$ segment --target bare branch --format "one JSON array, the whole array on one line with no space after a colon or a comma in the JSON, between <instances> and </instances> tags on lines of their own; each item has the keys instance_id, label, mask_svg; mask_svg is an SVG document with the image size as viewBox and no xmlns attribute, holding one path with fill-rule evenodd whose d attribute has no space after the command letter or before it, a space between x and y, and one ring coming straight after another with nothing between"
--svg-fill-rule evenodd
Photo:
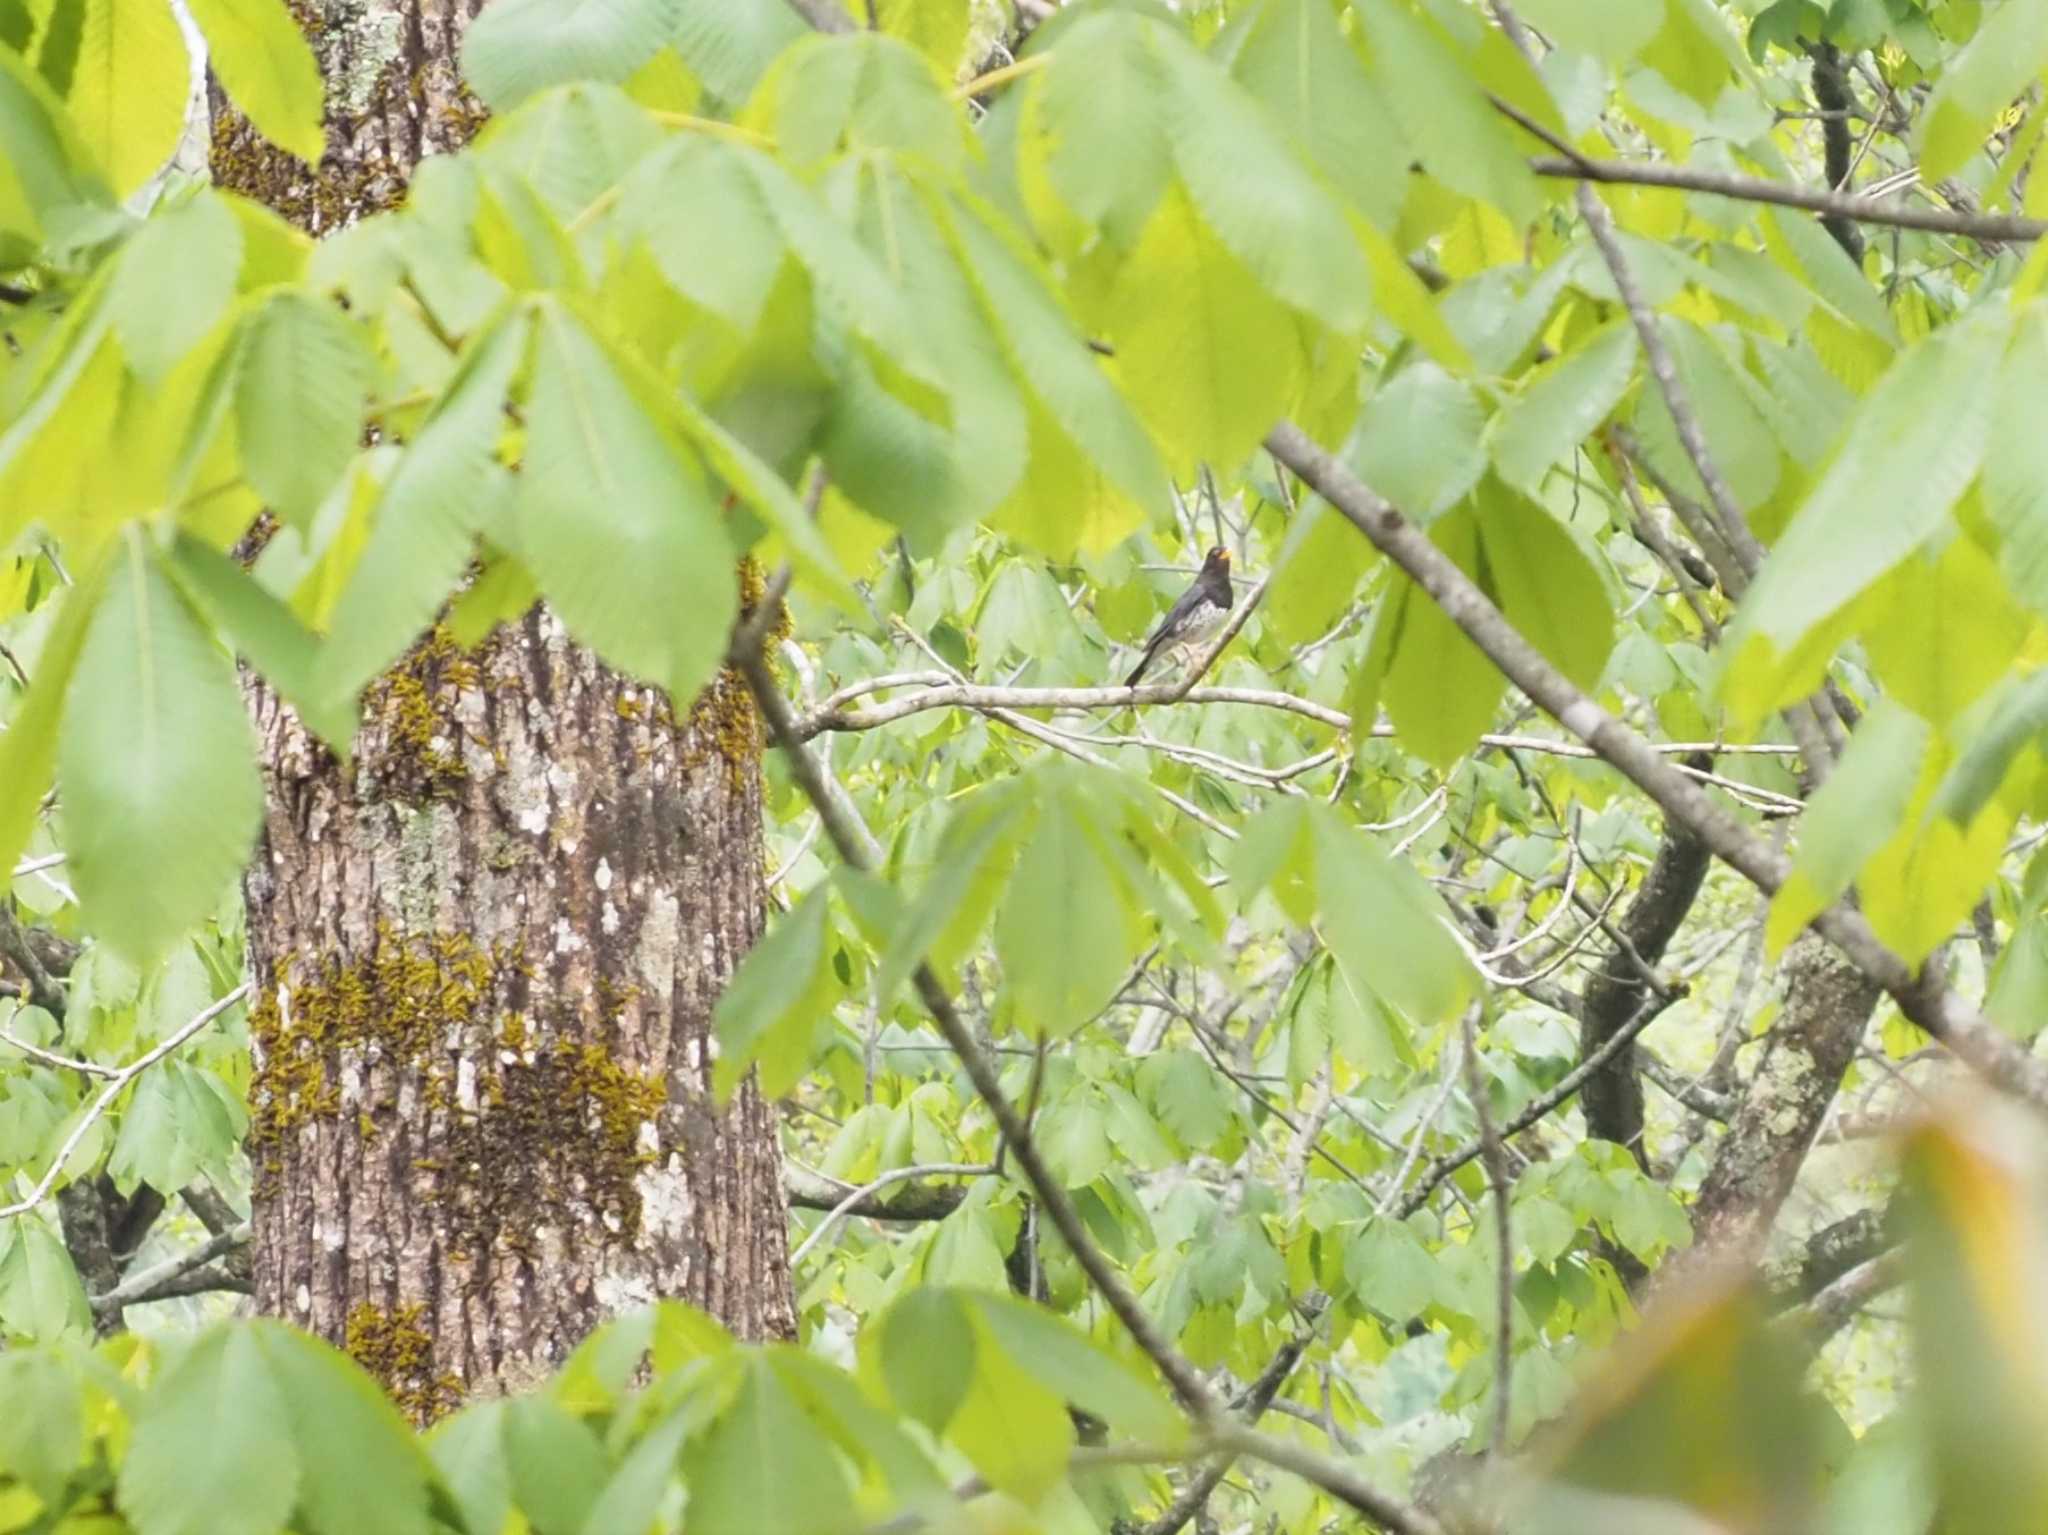
<instances>
[{"instance_id":1,"label":"bare branch","mask_svg":"<svg viewBox=\"0 0 2048 1535\"><path fill-rule=\"evenodd\" d=\"M1399 1535L1439 1535L1440 1527L1430 1515L1384 1492L1343 1463L1234 1424L1196 1367L1172 1346L1094 1240L1067 1191L1045 1161L1021 1116L1003 1091L996 1070L930 966L921 962L912 976L917 993L969 1077L1047 1216L1096 1290L1140 1350L1153 1362L1202 1430L1216 1434L1226 1447L1292 1470ZM817 763L799 741L796 717L772 678L759 648L732 653L730 661L743 675L800 789L813 802L841 859L856 868L869 868L867 830L829 793Z\"/></svg>"},{"instance_id":2,"label":"bare branch","mask_svg":"<svg viewBox=\"0 0 2048 1535\"><path fill-rule=\"evenodd\" d=\"M1491 600L1420 531L1290 421L1269 433L1267 446L1339 510L1441 606L1449 618L1533 701L1637 785L1726 862L1767 892L1776 892L1789 875L1789 860L1741 824L1642 738L1573 685L1512 627ZM2039 1106L2048 1107L2048 1064L2021 1050L1930 970L1919 973L1880 941L1858 910L1840 902L1818 915L1813 924L1898 1002L1905 1015L1957 1053L1991 1081Z\"/></svg>"},{"instance_id":3,"label":"bare branch","mask_svg":"<svg viewBox=\"0 0 2048 1535\"><path fill-rule=\"evenodd\" d=\"M49 1194L84 1136L125 1088L144 1071L182 1046L201 1030L247 996L251 986L245 981L225 996L217 1000L137 1060L119 1071L72 1129L34 1190L23 1200L0 1208L0 1220L16 1217L35 1209Z\"/></svg>"},{"instance_id":4,"label":"bare branch","mask_svg":"<svg viewBox=\"0 0 2048 1535\"><path fill-rule=\"evenodd\" d=\"M1478 1057L1474 1019L1480 1007L1476 1003L1467 1009L1460 1023L1464 1042L1464 1069L1467 1091L1478 1123L1480 1151L1494 1205L1497 1275L1494 1406L1490 1454L1497 1459L1508 1454L1512 1398L1514 1281L1514 1251L1510 1203L1514 1176L1495 1126Z\"/></svg>"},{"instance_id":5,"label":"bare branch","mask_svg":"<svg viewBox=\"0 0 2048 1535\"><path fill-rule=\"evenodd\" d=\"M217 1234L190 1251L131 1274L108 1292L92 1297L91 1304L96 1314L107 1314L132 1305L197 1291L173 1288L180 1281L249 1241L252 1227L245 1222ZM235 1276L222 1272L218 1277L227 1283L207 1283L206 1289L236 1288ZM239 1284L245 1289L249 1281L241 1277Z\"/></svg>"},{"instance_id":6,"label":"bare branch","mask_svg":"<svg viewBox=\"0 0 2048 1535\"><path fill-rule=\"evenodd\" d=\"M1542 177L1580 181L1662 187L1796 209L1871 224L1950 234L1991 242L2031 242L2048 233L2048 221L2017 216L1951 212L1902 204L1880 205L1869 194L1817 190L1742 175L1658 162L1548 156L1531 158L1530 169Z\"/></svg>"},{"instance_id":7,"label":"bare branch","mask_svg":"<svg viewBox=\"0 0 2048 1535\"><path fill-rule=\"evenodd\" d=\"M994 1174L998 1169L986 1164L946 1163L904 1166L894 1169L854 1189L828 1211L825 1216L790 1256L790 1267L793 1272L816 1246L828 1237L841 1218L881 1191L897 1183L924 1177L951 1176L982 1176Z\"/></svg>"}]
</instances>

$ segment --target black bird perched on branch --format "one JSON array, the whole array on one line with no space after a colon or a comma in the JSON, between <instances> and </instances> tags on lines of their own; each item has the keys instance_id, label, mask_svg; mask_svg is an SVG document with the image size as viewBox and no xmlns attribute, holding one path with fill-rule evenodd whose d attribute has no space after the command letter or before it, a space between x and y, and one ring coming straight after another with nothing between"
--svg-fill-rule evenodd
<instances>
[{"instance_id":1,"label":"black bird perched on branch","mask_svg":"<svg viewBox=\"0 0 2048 1535\"><path fill-rule=\"evenodd\" d=\"M1140 660L1123 685L1135 687L1160 654L1170 650L1184 655L1218 629L1234 604L1234 593L1230 576L1230 553L1220 545L1209 548L1199 575L1189 589L1176 601L1147 642Z\"/></svg>"}]
</instances>

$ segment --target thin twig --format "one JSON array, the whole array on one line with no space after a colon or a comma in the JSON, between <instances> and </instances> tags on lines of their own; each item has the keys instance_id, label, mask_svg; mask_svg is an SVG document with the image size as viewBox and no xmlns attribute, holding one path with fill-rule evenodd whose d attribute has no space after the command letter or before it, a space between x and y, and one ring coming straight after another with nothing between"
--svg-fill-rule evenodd
<instances>
[{"instance_id":1,"label":"thin twig","mask_svg":"<svg viewBox=\"0 0 2048 1535\"><path fill-rule=\"evenodd\" d=\"M1535 703L1632 781L1718 855L1757 886L1774 893L1790 875L1789 859L1738 821L1638 735L1571 683L1520 634L1486 595L1413 524L1289 421L1271 431L1266 442L1430 596L1487 657ZM2039 1106L2048 1107L2048 1064L2021 1050L1932 971L1918 972L1881 941L1858 910L1839 901L1814 918L1814 926L1895 999L1906 1016L1974 1066L1984 1077Z\"/></svg>"},{"instance_id":2,"label":"thin twig","mask_svg":"<svg viewBox=\"0 0 2048 1535\"><path fill-rule=\"evenodd\" d=\"M1475 1020L1479 1004L1468 1007L1461 1020L1464 1049L1464 1075L1478 1125L1482 1161L1486 1169L1494 1205L1497 1252L1497 1330L1495 1354L1494 1408L1490 1454L1496 1459L1505 1457L1509 1448L1513 1361L1514 1253L1510 1202L1514 1177L1493 1120L1477 1050Z\"/></svg>"},{"instance_id":3,"label":"thin twig","mask_svg":"<svg viewBox=\"0 0 2048 1535\"><path fill-rule=\"evenodd\" d=\"M1002 1087L995 1068L928 963L920 962L912 975L918 995L969 1077L1043 1209L1105 1304L1180 1399L1201 1430L1228 1436L1229 1447L1298 1473L1349 1506L1379 1521L1396 1535L1438 1535L1440 1527L1432 1516L1384 1492L1345 1464L1234 1425L1199 1371L1171 1344L1096 1243L1059 1178L1052 1171ZM794 780L817 809L840 858L857 869L871 868L866 831L828 791L818 765L799 740L794 712L775 684L758 645L731 653L731 662L744 676L773 738L789 763Z\"/></svg>"},{"instance_id":4,"label":"thin twig","mask_svg":"<svg viewBox=\"0 0 2048 1535\"><path fill-rule=\"evenodd\" d=\"M0 1208L0 1220L16 1217L35 1209L50 1193L82 1139L122 1091L145 1070L176 1050L210 1023L244 999L251 989L246 980L225 996L217 1000L129 1066L121 1069L72 1129L31 1194L22 1201Z\"/></svg>"},{"instance_id":5,"label":"thin twig","mask_svg":"<svg viewBox=\"0 0 2048 1535\"><path fill-rule=\"evenodd\" d=\"M92 1310L102 1315L118 1311L126 1306L160 1298L163 1288L246 1243L253 1228L246 1222L211 1237L199 1247L129 1275L111 1290L91 1298Z\"/></svg>"},{"instance_id":6,"label":"thin twig","mask_svg":"<svg viewBox=\"0 0 2048 1535\"><path fill-rule=\"evenodd\" d=\"M996 1173L999 1169L987 1164L944 1163L906 1166L894 1169L855 1189L829 1211L790 1256L790 1269L795 1271L815 1247L828 1236L840 1220L862 1202L896 1183L929 1176L984 1176Z\"/></svg>"}]
</instances>

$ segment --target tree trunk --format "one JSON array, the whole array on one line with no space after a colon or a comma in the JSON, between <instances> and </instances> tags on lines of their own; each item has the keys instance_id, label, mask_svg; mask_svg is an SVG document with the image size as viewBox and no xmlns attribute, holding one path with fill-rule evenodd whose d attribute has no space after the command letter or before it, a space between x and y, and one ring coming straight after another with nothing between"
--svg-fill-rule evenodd
<instances>
[{"instance_id":1,"label":"tree trunk","mask_svg":"<svg viewBox=\"0 0 2048 1535\"><path fill-rule=\"evenodd\" d=\"M746 1336L789 1335L794 1327L774 1119L750 1084L723 1116L710 1103L710 1008L763 921L760 729L743 685L724 676L679 726L662 696L611 673L539 609L466 655L439 630L367 694L353 764L345 774L268 689L249 688L269 792L264 838L245 882L256 1054L250 1151L256 1174L253 1255L257 1306L344 1345L421 1421L472 1392L517 1388L547 1371L605 1314L664 1295L701 1305ZM445 0L325 0L293 7L318 52L329 89L328 153L316 173L263 146L214 90L214 178L320 233L397 202L419 157L460 146L482 116L455 77L456 46L475 5Z\"/></svg>"}]
</instances>

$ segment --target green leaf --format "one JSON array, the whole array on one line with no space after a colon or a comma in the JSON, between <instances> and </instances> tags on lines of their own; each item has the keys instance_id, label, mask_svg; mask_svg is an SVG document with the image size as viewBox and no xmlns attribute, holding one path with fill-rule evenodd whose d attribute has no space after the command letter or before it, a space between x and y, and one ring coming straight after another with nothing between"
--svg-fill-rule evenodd
<instances>
[{"instance_id":1,"label":"green leaf","mask_svg":"<svg viewBox=\"0 0 2048 1535\"><path fill-rule=\"evenodd\" d=\"M285 604L277 600L233 561L189 534L181 534L166 555L166 566L186 596L249 663L286 698L312 730L345 759L354 729L354 713L333 706L332 696L315 687L318 644Z\"/></svg>"},{"instance_id":2,"label":"green leaf","mask_svg":"<svg viewBox=\"0 0 2048 1535\"><path fill-rule=\"evenodd\" d=\"M1918 123L1918 162L1923 178L1930 184L1957 173L1973 155L1983 150L1992 121L2033 84L2048 61L2048 11L2037 5L2007 3L1987 8L1976 34L1942 71Z\"/></svg>"},{"instance_id":3,"label":"green leaf","mask_svg":"<svg viewBox=\"0 0 2048 1535\"><path fill-rule=\"evenodd\" d=\"M254 1327L228 1324L203 1333L177 1359L149 1393L135 1420L132 1443L119 1471L119 1504L139 1535L273 1535L291 1516L300 1482L299 1460L282 1395Z\"/></svg>"},{"instance_id":4,"label":"green leaf","mask_svg":"<svg viewBox=\"0 0 2048 1535\"><path fill-rule=\"evenodd\" d=\"M181 136L190 84L185 43L176 18L161 0L85 0L81 7L77 57L67 92L68 114L88 146L109 172L117 195L125 198L144 185L171 156Z\"/></svg>"},{"instance_id":5,"label":"green leaf","mask_svg":"<svg viewBox=\"0 0 2048 1535\"><path fill-rule=\"evenodd\" d=\"M966 1293L932 1286L919 1286L908 1289L860 1334L862 1369L880 1384L896 1407L937 1434L942 1434L965 1398L975 1368L980 1339L967 1314Z\"/></svg>"},{"instance_id":6,"label":"green leaf","mask_svg":"<svg viewBox=\"0 0 2048 1535\"><path fill-rule=\"evenodd\" d=\"M1659 32L1665 11L1661 0L1525 0L1517 7L1525 20L1560 47L1589 53L1618 68L1626 65Z\"/></svg>"},{"instance_id":7,"label":"green leaf","mask_svg":"<svg viewBox=\"0 0 2048 1535\"><path fill-rule=\"evenodd\" d=\"M1992 559L1966 534L1958 534L1932 559L1924 552L1907 558L1888 579L1863 638L1873 669L1888 693L1938 727L1945 727L2007 672L2026 639L2030 622L2009 597Z\"/></svg>"},{"instance_id":8,"label":"green leaf","mask_svg":"<svg viewBox=\"0 0 2048 1535\"><path fill-rule=\"evenodd\" d=\"M1518 226L1533 221L1542 205L1542 193L1528 167L1519 134L1493 107L1470 70L1432 19L1416 16L1400 5L1354 2L1353 9L1369 48L1368 67L1414 152L1430 175L1456 192L1492 204Z\"/></svg>"},{"instance_id":9,"label":"green leaf","mask_svg":"<svg viewBox=\"0 0 2048 1535\"><path fill-rule=\"evenodd\" d=\"M93 1324L87 1298L72 1257L59 1237L40 1221L17 1218L9 1222L13 1239L0 1254L0 1332L33 1341L55 1339L63 1335L89 1336Z\"/></svg>"},{"instance_id":10,"label":"green leaf","mask_svg":"<svg viewBox=\"0 0 2048 1535\"><path fill-rule=\"evenodd\" d=\"M1250 274L1214 234L1182 190L1173 186L1160 200L1102 305L1103 331L1115 349L1114 371L1163 448L1176 478L1191 478L1197 463L1240 463L1286 410L1301 359L1288 310L1257 287Z\"/></svg>"},{"instance_id":11,"label":"green leaf","mask_svg":"<svg viewBox=\"0 0 2048 1535\"><path fill-rule=\"evenodd\" d=\"M1489 482L1474 499L1485 571L1509 622L1581 689L1595 689L1615 641L1615 615L1599 574L1570 533L1541 506Z\"/></svg>"},{"instance_id":12,"label":"green leaf","mask_svg":"<svg viewBox=\"0 0 2048 1535\"><path fill-rule=\"evenodd\" d=\"M1343 192L1377 227L1392 228L1406 191L1408 151L1392 115L1376 91L1351 43L1343 36L1328 0L1269 0L1253 16L1230 64L1233 75L1286 129L1329 183Z\"/></svg>"},{"instance_id":13,"label":"green leaf","mask_svg":"<svg viewBox=\"0 0 2048 1535\"><path fill-rule=\"evenodd\" d=\"M47 234L52 222L106 207L113 201L100 170L49 87L18 53L0 46L0 163L11 173Z\"/></svg>"},{"instance_id":14,"label":"green leaf","mask_svg":"<svg viewBox=\"0 0 2048 1535\"><path fill-rule=\"evenodd\" d=\"M1152 1444L1171 1445L1186 1437L1187 1421L1149 1376L1108 1353L1061 1316L1008 1296L976 1292L961 1296L961 1303L977 1316L985 1331L1012 1360L1057 1394L1135 1438Z\"/></svg>"},{"instance_id":15,"label":"green leaf","mask_svg":"<svg viewBox=\"0 0 2048 1535\"><path fill-rule=\"evenodd\" d=\"M684 7L676 0L499 0L469 26L461 47L462 74L492 108L500 112L549 87L583 79L621 84L658 52L675 30Z\"/></svg>"},{"instance_id":16,"label":"green leaf","mask_svg":"<svg viewBox=\"0 0 2048 1535\"><path fill-rule=\"evenodd\" d=\"M59 726L67 693L87 632L104 590L108 561L96 560L63 597L25 698L0 736L0 868L13 869L35 828L38 807L50 784L58 752Z\"/></svg>"},{"instance_id":17,"label":"green leaf","mask_svg":"<svg viewBox=\"0 0 2048 1535\"><path fill-rule=\"evenodd\" d=\"M1035 472L1048 437L1062 439L1100 471L1101 482L1086 487L1085 499L1067 507L1057 523L1034 522L1018 530L1047 553L1063 557L1077 546L1104 550L1151 516L1166 512L1166 474L1153 447L1122 396L1097 365L1059 303L1042 268L1006 240L976 209L955 203L947 224L989 324L1000 338L1004 355L1032 397L1032 464Z\"/></svg>"},{"instance_id":18,"label":"green leaf","mask_svg":"<svg viewBox=\"0 0 2048 1535\"><path fill-rule=\"evenodd\" d=\"M1431 1258L1409 1227L1400 1221L1380 1217L1367 1224L1354 1235L1344 1248L1344 1275L1359 1299L1396 1323L1406 1322L1432 1303L1435 1293L1435 1269Z\"/></svg>"},{"instance_id":19,"label":"green leaf","mask_svg":"<svg viewBox=\"0 0 2048 1535\"><path fill-rule=\"evenodd\" d=\"M1374 489L1414 520L1429 522L1453 506L1471 490L1485 469L1484 415L1473 390L1432 361L1415 361L1381 386L1363 413L1343 457Z\"/></svg>"},{"instance_id":20,"label":"green leaf","mask_svg":"<svg viewBox=\"0 0 2048 1535\"><path fill-rule=\"evenodd\" d=\"M510 1400L502 1424L506 1463L519 1508L539 1535L578 1535L609 1477L610 1466L603 1445L587 1423L542 1396Z\"/></svg>"},{"instance_id":21,"label":"green leaf","mask_svg":"<svg viewBox=\"0 0 2048 1535\"><path fill-rule=\"evenodd\" d=\"M1766 561L1730 629L1726 650L1733 658L1724 690L1738 717L1751 721L1781 702L1769 689L1770 668L1820 623L1855 598L1926 540L1975 477L1986 443L2004 336L2000 327L1975 318L1938 333L1903 353L1862 407L1837 457Z\"/></svg>"},{"instance_id":22,"label":"green leaf","mask_svg":"<svg viewBox=\"0 0 2048 1535\"><path fill-rule=\"evenodd\" d=\"M0 1355L0 1399L9 1403L9 1412L0 1415L0 1471L28 1485L48 1504L57 1504L66 1483L77 1468L84 1454L84 1416L79 1381L54 1351L45 1350L12 1350Z\"/></svg>"},{"instance_id":23,"label":"green leaf","mask_svg":"<svg viewBox=\"0 0 2048 1535\"><path fill-rule=\"evenodd\" d=\"M895 37L862 30L836 37L816 36L784 52L763 77L741 121L768 133L783 161L797 168L838 155L879 151L916 153L951 171L965 165L972 141L961 113L948 99L945 81L929 58ZM950 0L898 0L898 9L942 10Z\"/></svg>"},{"instance_id":24,"label":"green leaf","mask_svg":"<svg viewBox=\"0 0 2048 1535\"><path fill-rule=\"evenodd\" d=\"M328 636L314 663L315 688L344 742L354 734L355 700L361 688L393 661L428 627L474 556L477 531L492 513L492 497L479 489L503 482L495 452L505 428L504 405L527 348L528 325L515 319L489 327L467 351L427 419L387 476L369 538L328 620Z\"/></svg>"},{"instance_id":25,"label":"green leaf","mask_svg":"<svg viewBox=\"0 0 2048 1535\"><path fill-rule=\"evenodd\" d=\"M1508 483L1536 495L1548 470L1577 453L1585 438L1610 415L1629 385L1639 348L1633 325L1625 318L1610 323L1542 373L1489 423L1485 436L1496 468Z\"/></svg>"},{"instance_id":26,"label":"green leaf","mask_svg":"<svg viewBox=\"0 0 2048 1535\"><path fill-rule=\"evenodd\" d=\"M1777 489L1781 471L1781 450L1776 433L1765 418L1769 398L1731 362L1714 337L1692 325L1668 317L1659 324L1715 464L1739 505L1748 510L1762 504ZM1705 488L1679 438L1661 390L1646 387L1639 395L1635 421L1647 456L1663 473L1700 502L1708 502Z\"/></svg>"},{"instance_id":27,"label":"green leaf","mask_svg":"<svg viewBox=\"0 0 2048 1535\"><path fill-rule=\"evenodd\" d=\"M1798 846L1791 875L1772 901L1766 932L1769 947L1774 954L1848 888L1868 860L1897 832L1918 782L1932 733L1925 722L1893 702L1883 700L1859 723L1844 754L1800 817Z\"/></svg>"},{"instance_id":28,"label":"green leaf","mask_svg":"<svg viewBox=\"0 0 2048 1535\"><path fill-rule=\"evenodd\" d=\"M721 661L738 607L736 557L710 491L688 451L649 414L601 341L569 312L551 304L538 313L539 340L529 398L526 456L515 505L518 551L571 630L622 669L669 688L683 712Z\"/></svg>"},{"instance_id":29,"label":"green leaf","mask_svg":"<svg viewBox=\"0 0 2048 1535\"><path fill-rule=\"evenodd\" d=\"M809 29L791 6L762 5L753 0L692 0L680 7L673 32L674 45L691 72L724 101L733 105L743 102L771 61L790 44L809 35Z\"/></svg>"},{"instance_id":30,"label":"green leaf","mask_svg":"<svg viewBox=\"0 0 2048 1535\"><path fill-rule=\"evenodd\" d=\"M304 525L341 476L355 452L373 365L361 332L334 305L300 293L285 291L275 294L249 318L235 385L238 438L249 482L281 518Z\"/></svg>"},{"instance_id":31,"label":"green leaf","mask_svg":"<svg viewBox=\"0 0 2048 1535\"><path fill-rule=\"evenodd\" d=\"M683 1452L691 1535L828 1535L857 1526L858 1516L847 1477L830 1440L808 1416L765 1353L749 1356L741 1367L740 1384L731 1404L707 1433Z\"/></svg>"},{"instance_id":32,"label":"green leaf","mask_svg":"<svg viewBox=\"0 0 2048 1535\"><path fill-rule=\"evenodd\" d=\"M947 1437L963 1450L992 1487L1028 1502L1035 1502L1063 1478L1075 1437L1073 1424L1058 1396L1021 1368L1001 1346L978 1347L970 1386L949 1425ZM975 1329L982 1341L995 1343L986 1317L975 1317Z\"/></svg>"},{"instance_id":33,"label":"green leaf","mask_svg":"<svg viewBox=\"0 0 2048 1535\"><path fill-rule=\"evenodd\" d=\"M810 1044L819 1020L828 1015L841 992L828 963L826 933L828 889L822 885L806 894L794 909L772 924L766 936L749 952L719 998L713 1014L720 1047L712 1082L720 1101L726 1100L750 1067L760 1064L762 1092L771 1100L785 1095L810 1065Z\"/></svg>"},{"instance_id":34,"label":"green leaf","mask_svg":"<svg viewBox=\"0 0 2048 1535\"><path fill-rule=\"evenodd\" d=\"M1345 333L1362 329L1369 313L1370 279L1364 256L1339 206L1274 131L1246 93L1205 56L1163 26L1153 28L1162 67L1169 140L1180 179L1206 223L1271 295Z\"/></svg>"},{"instance_id":35,"label":"green leaf","mask_svg":"<svg viewBox=\"0 0 2048 1535\"><path fill-rule=\"evenodd\" d=\"M1999 563L2013 594L2037 612L2048 612L2048 434L2038 430L2038 420L2027 402L2042 398L2048 389L2048 310L2036 303L2019 318L1996 392L1980 482L1986 512L2000 535Z\"/></svg>"},{"instance_id":36,"label":"green leaf","mask_svg":"<svg viewBox=\"0 0 2048 1535\"><path fill-rule=\"evenodd\" d=\"M2048 671L2035 671L2023 679L2007 679L1994 706L1987 709L1985 722L1969 740L1945 777L1935 798L1936 809L1960 825L1969 824L2000 789L2016 757L2048 728Z\"/></svg>"},{"instance_id":37,"label":"green leaf","mask_svg":"<svg viewBox=\"0 0 2048 1535\"><path fill-rule=\"evenodd\" d=\"M324 149L322 77L314 53L282 0L187 0L188 8L207 44L207 62L236 106L269 141L310 165L318 163Z\"/></svg>"},{"instance_id":38,"label":"green leaf","mask_svg":"<svg viewBox=\"0 0 2048 1535\"><path fill-rule=\"evenodd\" d=\"M472 1402L434 1425L423 1442L441 1480L471 1530L503 1531L514 1513L511 1479L504 1442L503 1421L512 1399L492 1398Z\"/></svg>"},{"instance_id":39,"label":"green leaf","mask_svg":"<svg viewBox=\"0 0 2048 1535\"><path fill-rule=\"evenodd\" d=\"M1380 695L1403 746L1445 773L1471 748L1490 723L1506 687L1505 678L1434 602L1415 590L1400 611L1401 623ZM1478 524L1470 511L1462 508L1430 526L1430 538L1468 575L1478 575ZM1396 585L1408 586L1406 577L1396 577Z\"/></svg>"},{"instance_id":40,"label":"green leaf","mask_svg":"<svg viewBox=\"0 0 2048 1535\"><path fill-rule=\"evenodd\" d=\"M158 384L216 325L234 295L242 266L243 239L240 225L219 195L203 190L170 208L157 210L123 246L107 299L109 315L128 361L145 384Z\"/></svg>"},{"instance_id":41,"label":"green leaf","mask_svg":"<svg viewBox=\"0 0 2048 1535\"><path fill-rule=\"evenodd\" d=\"M233 669L135 533L115 563L70 681L59 753L63 830L72 878L89 921L117 948L136 959L152 959L214 908L245 860L261 820L263 790L254 765L248 720Z\"/></svg>"},{"instance_id":42,"label":"green leaf","mask_svg":"<svg viewBox=\"0 0 2048 1535\"><path fill-rule=\"evenodd\" d=\"M1408 864L1391 858L1325 807L1315 806L1316 873L1323 931L1343 973L1354 987L1380 998L1415 1025L1428 1026L1448 1021L1475 994L1476 976L1448 927L1448 915L1434 891Z\"/></svg>"},{"instance_id":43,"label":"green leaf","mask_svg":"<svg viewBox=\"0 0 2048 1535\"><path fill-rule=\"evenodd\" d=\"M395 1535L424 1535L428 1531L427 1492L428 1462L412 1433L381 1388L352 1359L321 1340L275 1322L259 1320L246 1326L262 1356L296 1446L300 1519L311 1535L356 1535L368 1528ZM226 1441L239 1447L238 1436Z\"/></svg>"},{"instance_id":44,"label":"green leaf","mask_svg":"<svg viewBox=\"0 0 2048 1535\"><path fill-rule=\"evenodd\" d=\"M1126 941L1130 924L1116 885L1077 818L1058 795L1049 795L1016 863L995 928L995 949L1002 963L1006 989L1015 1003L1019 1026L1034 1038L1063 1038L1094 1018L1114 993L1131 958Z\"/></svg>"}]
</instances>

